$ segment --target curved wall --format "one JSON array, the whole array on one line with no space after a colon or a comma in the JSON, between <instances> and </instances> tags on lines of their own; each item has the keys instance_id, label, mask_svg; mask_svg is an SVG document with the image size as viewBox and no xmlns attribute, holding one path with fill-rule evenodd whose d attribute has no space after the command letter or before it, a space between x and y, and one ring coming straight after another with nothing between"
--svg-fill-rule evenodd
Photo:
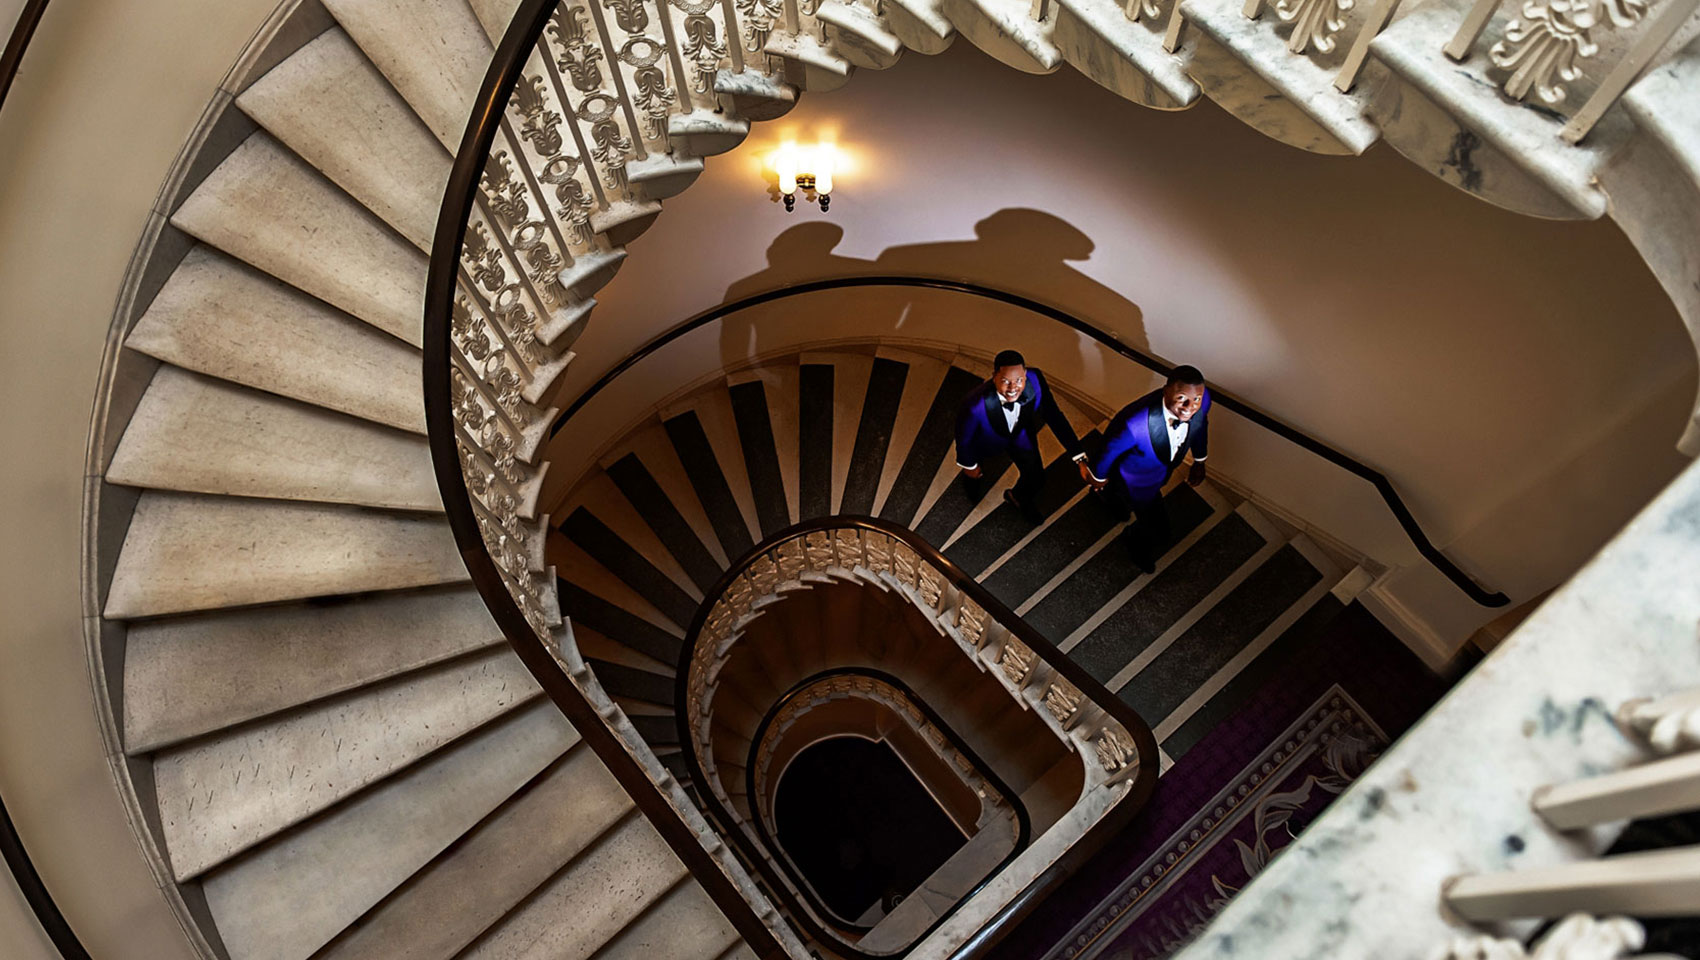
<instances>
[{"instance_id":1,"label":"curved wall","mask_svg":"<svg viewBox=\"0 0 1700 960\"><path fill-rule=\"evenodd\" d=\"M631 249L629 265L603 292L561 396L573 397L617 359L669 326L724 300L791 282L856 273L920 273L973 280L1044 300L1074 312L1171 361L1198 363L1216 382L1390 475L1432 538L1479 578L1521 601L1565 578L1687 462L1675 450L1694 390L1695 355L1676 311L1622 234L1609 222L1545 222L1504 212L1446 186L1381 145L1360 159L1313 156L1266 139L1208 103L1169 115L1130 105L1069 70L1039 78L1007 69L962 42L934 59L910 54L888 72L861 71L842 92L806 96L788 117L759 127L737 152L709 161L707 171ZM857 168L842 172L830 214L802 205L789 217L767 196L758 156L787 129L811 137L835 126ZM1395 591L1455 644L1489 616L1421 565L1398 577ZM1037 363L1068 366L1077 348L1073 339L1020 344ZM1090 376L1075 385L1113 404L1141 388ZM1261 492L1304 515L1304 484L1297 475ZM813 303L805 323L837 329L859 319ZM558 447L552 487L572 479L574 458ZM901 334L902 313L874 319ZM722 343L718 360L736 359L740 345ZM651 383L657 397L683 384Z\"/></svg>"},{"instance_id":2,"label":"curved wall","mask_svg":"<svg viewBox=\"0 0 1700 960\"><path fill-rule=\"evenodd\" d=\"M233 62L277 0L52 0L0 117L0 423L6 466L0 470L0 608L7 618L0 647L0 791L38 868L84 945L100 960L170 960L193 955L139 850L114 785L96 721L82 635L80 520L90 417L103 349L126 266L148 223L163 179ZM0 904L0 951L10 960L35 960L40 934L7 904Z\"/></svg>"}]
</instances>

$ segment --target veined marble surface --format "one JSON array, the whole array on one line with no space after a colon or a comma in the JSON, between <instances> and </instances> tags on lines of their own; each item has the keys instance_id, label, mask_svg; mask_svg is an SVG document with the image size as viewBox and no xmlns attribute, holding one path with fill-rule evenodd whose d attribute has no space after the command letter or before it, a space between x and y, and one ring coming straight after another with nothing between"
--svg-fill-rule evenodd
<instances>
[{"instance_id":1,"label":"veined marble surface","mask_svg":"<svg viewBox=\"0 0 1700 960\"><path fill-rule=\"evenodd\" d=\"M1173 110L1189 107L1199 96L1198 84L1185 72L1190 49L1170 53L1162 48L1165 17L1147 18L1145 22L1132 22L1120 6L1108 0L1057 0L1056 28L1053 39L1069 63L1092 80L1131 101L1160 109Z\"/></svg>"},{"instance_id":2,"label":"veined marble surface","mask_svg":"<svg viewBox=\"0 0 1700 960\"><path fill-rule=\"evenodd\" d=\"M1622 767L1648 754L1617 731L1609 716L1624 700L1700 685L1700 465L1693 465L1451 692L1234 900L1179 960L1256 956L1260 960L1363 957L1421 960L1470 927L1446 915L1438 900L1442 882L1452 875L1551 865L1593 856L1615 838L1615 828L1561 835L1543 826L1529 808L1533 789Z\"/></svg>"}]
</instances>

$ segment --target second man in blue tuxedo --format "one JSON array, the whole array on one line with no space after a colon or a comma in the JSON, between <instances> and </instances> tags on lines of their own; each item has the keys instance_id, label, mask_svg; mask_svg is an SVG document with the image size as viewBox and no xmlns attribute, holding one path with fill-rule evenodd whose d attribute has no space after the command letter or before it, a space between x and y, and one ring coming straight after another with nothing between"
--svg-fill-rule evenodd
<instances>
[{"instance_id":1,"label":"second man in blue tuxedo","mask_svg":"<svg viewBox=\"0 0 1700 960\"><path fill-rule=\"evenodd\" d=\"M1081 467L1083 479L1105 494L1113 510L1125 518L1131 513L1135 521L1127 528L1127 543L1136 563L1147 573L1153 572L1156 558L1169 546L1171 530L1161 490L1188 451L1194 458L1187 480L1195 487L1206 479L1205 461L1208 450L1208 415L1212 401L1199 369L1191 366L1177 366L1164 387L1135 401L1118 412L1106 429L1104 450Z\"/></svg>"},{"instance_id":2,"label":"second man in blue tuxedo","mask_svg":"<svg viewBox=\"0 0 1700 960\"><path fill-rule=\"evenodd\" d=\"M970 483L977 483L984 475L986 459L1007 455L1019 469L1019 478L1012 490L1005 491L1005 500L1018 508L1028 520L1038 523L1042 518L1037 499L1043 486L1044 466L1037 443L1041 427L1048 425L1071 458L1084 464L1086 457L1074 428L1056 402L1049 385L1039 368L1027 367L1021 353L1006 349L995 356L992 378L975 389L964 399L956 421L956 463Z\"/></svg>"}]
</instances>

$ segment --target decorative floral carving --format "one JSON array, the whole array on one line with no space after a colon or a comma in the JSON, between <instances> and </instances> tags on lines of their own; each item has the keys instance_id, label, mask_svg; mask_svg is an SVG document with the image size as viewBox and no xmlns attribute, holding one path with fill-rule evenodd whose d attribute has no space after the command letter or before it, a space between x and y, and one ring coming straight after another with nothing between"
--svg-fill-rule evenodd
<instances>
[{"instance_id":1,"label":"decorative floral carving","mask_svg":"<svg viewBox=\"0 0 1700 960\"><path fill-rule=\"evenodd\" d=\"M556 213L569 225L569 232L574 242L584 245L591 244L593 233L590 223L590 215L594 204L584 185L576 176L581 164L577 157L558 156L550 159L537 174L539 180L555 187L556 200L561 204Z\"/></svg>"},{"instance_id":2,"label":"decorative floral carving","mask_svg":"<svg viewBox=\"0 0 1700 960\"><path fill-rule=\"evenodd\" d=\"M893 540L889 536L875 533L867 533L863 539L865 550L865 567L876 573L889 572L892 568L892 556Z\"/></svg>"},{"instance_id":3,"label":"decorative floral carving","mask_svg":"<svg viewBox=\"0 0 1700 960\"><path fill-rule=\"evenodd\" d=\"M1155 0L1129 0L1124 12L1128 19L1134 22L1138 22L1143 18L1149 18L1154 20L1162 14Z\"/></svg>"},{"instance_id":4,"label":"decorative floral carving","mask_svg":"<svg viewBox=\"0 0 1700 960\"><path fill-rule=\"evenodd\" d=\"M1345 25L1347 13L1353 8L1355 0L1277 0L1274 8L1279 20L1294 24L1286 45L1290 52L1303 54L1309 46L1324 54L1334 51L1336 36Z\"/></svg>"},{"instance_id":5,"label":"decorative floral carving","mask_svg":"<svg viewBox=\"0 0 1700 960\"><path fill-rule=\"evenodd\" d=\"M681 54L691 62L696 72L693 88L696 92L705 93L711 88L714 75L720 63L727 55L726 45L720 38L718 24L708 15L716 6L715 0L671 0L674 6L685 14L681 32L683 39Z\"/></svg>"},{"instance_id":6,"label":"decorative floral carving","mask_svg":"<svg viewBox=\"0 0 1700 960\"><path fill-rule=\"evenodd\" d=\"M1621 725L1645 738L1652 749L1662 754L1700 748L1700 706L1660 708L1658 701L1644 699L1626 703L1619 713L1619 721Z\"/></svg>"},{"instance_id":7,"label":"decorative floral carving","mask_svg":"<svg viewBox=\"0 0 1700 960\"><path fill-rule=\"evenodd\" d=\"M575 89L587 93L599 90L603 80L600 63L604 56L600 45L587 29L585 9L560 3L554 10L547 29L559 49L555 61L557 68L566 74Z\"/></svg>"},{"instance_id":8,"label":"decorative floral carving","mask_svg":"<svg viewBox=\"0 0 1700 960\"><path fill-rule=\"evenodd\" d=\"M619 103L614 97L600 92L586 97L577 110L578 117L589 125L591 155L603 166L606 184L612 189L624 191L627 185L626 166L633 149L632 141L624 135L616 119Z\"/></svg>"},{"instance_id":9,"label":"decorative floral carving","mask_svg":"<svg viewBox=\"0 0 1700 960\"><path fill-rule=\"evenodd\" d=\"M644 31L648 24L648 13L641 0L603 0L603 7L614 12L616 24L627 34L638 34Z\"/></svg>"},{"instance_id":10,"label":"decorative floral carving","mask_svg":"<svg viewBox=\"0 0 1700 960\"><path fill-rule=\"evenodd\" d=\"M831 535L825 531L811 531L805 537L805 554L809 570L823 572L835 564L833 541Z\"/></svg>"},{"instance_id":11,"label":"decorative floral carving","mask_svg":"<svg viewBox=\"0 0 1700 960\"><path fill-rule=\"evenodd\" d=\"M1095 751L1099 762L1106 773L1114 773L1128 767L1135 757L1134 745L1121 728L1110 726L1100 732L1095 742Z\"/></svg>"},{"instance_id":12,"label":"decorative floral carving","mask_svg":"<svg viewBox=\"0 0 1700 960\"><path fill-rule=\"evenodd\" d=\"M1521 9L1521 15L1508 25L1503 38L1490 49L1490 59L1496 66L1514 71L1504 84L1505 93L1521 101L1534 88L1543 102L1556 105L1568 96L1564 84L1583 75L1578 62L1594 56L1599 47L1591 32L1606 19L1615 29L1635 25L1647 11L1650 0L1526 0Z\"/></svg>"},{"instance_id":13,"label":"decorative floral carving","mask_svg":"<svg viewBox=\"0 0 1700 960\"><path fill-rule=\"evenodd\" d=\"M862 538L859 530L851 528L840 528L835 533L834 540L836 552L836 565L848 570L863 564Z\"/></svg>"},{"instance_id":14,"label":"decorative floral carving","mask_svg":"<svg viewBox=\"0 0 1700 960\"><path fill-rule=\"evenodd\" d=\"M780 580L787 583L798 580L805 567L806 562L803 552L803 540L794 538L779 543L774 551Z\"/></svg>"},{"instance_id":15,"label":"decorative floral carving","mask_svg":"<svg viewBox=\"0 0 1700 960\"><path fill-rule=\"evenodd\" d=\"M565 144L558 128L564 118L550 107L544 92L546 83L541 75L524 76L516 86L511 104L522 119L521 137L532 144L539 154L549 157L558 153Z\"/></svg>"},{"instance_id":16,"label":"decorative floral carving","mask_svg":"<svg viewBox=\"0 0 1700 960\"><path fill-rule=\"evenodd\" d=\"M1058 680L1047 687L1044 704L1055 719L1066 726L1075 715L1084 697L1082 692L1065 681Z\"/></svg>"},{"instance_id":17,"label":"decorative floral carving","mask_svg":"<svg viewBox=\"0 0 1700 960\"><path fill-rule=\"evenodd\" d=\"M736 0L736 7L743 26L742 32L745 43L745 49L751 52L760 52L764 47L773 30L774 25L783 14L783 0Z\"/></svg>"},{"instance_id":18,"label":"decorative floral carving","mask_svg":"<svg viewBox=\"0 0 1700 960\"><path fill-rule=\"evenodd\" d=\"M984 635L985 627L985 612L977 605L965 599L959 608L957 622L957 629L963 641L970 646L977 648Z\"/></svg>"},{"instance_id":19,"label":"decorative floral carving","mask_svg":"<svg viewBox=\"0 0 1700 960\"><path fill-rule=\"evenodd\" d=\"M919 575L919 592L924 605L937 610L943 591L943 576L929 565L925 565L920 568Z\"/></svg>"},{"instance_id":20,"label":"decorative floral carving","mask_svg":"<svg viewBox=\"0 0 1700 960\"><path fill-rule=\"evenodd\" d=\"M664 48L660 43L646 36L636 36L628 40L621 48L618 55L619 59L633 68L634 103L644 118L643 136L649 140L661 139L666 135L667 119L677 94L668 86L663 70L657 65L662 59Z\"/></svg>"},{"instance_id":21,"label":"decorative floral carving","mask_svg":"<svg viewBox=\"0 0 1700 960\"><path fill-rule=\"evenodd\" d=\"M755 597L762 598L774 594L779 582L779 574L778 565L771 554L765 554L753 560L748 569L748 575Z\"/></svg>"},{"instance_id":22,"label":"decorative floral carving","mask_svg":"<svg viewBox=\"0 0 1700 960\"><path fill-rule=\"evenodd\" d=\"M1034 660L1034 655L1032 650L1012 636L1001 650L998 663L1005 675L1010 681L1018 686L1026 681Z\"/></svg>"},{"instance_id":23,"label":"decorative floral carving","mask_svg":"<svg viewBox=\"0 0 1700 960\"><path fill-rule=\"evenodd\" d=\"M1620 916L1598 919L1582 914L1571 914L1555 926L1529 951L1517 940L1486 935L1455 938L1440 955L1441 960L1476 960L1481 957L1499 960L1615 960L1642 948L1646 941L1644 929L1635 920Z\"/></svg>"}]
</instances>

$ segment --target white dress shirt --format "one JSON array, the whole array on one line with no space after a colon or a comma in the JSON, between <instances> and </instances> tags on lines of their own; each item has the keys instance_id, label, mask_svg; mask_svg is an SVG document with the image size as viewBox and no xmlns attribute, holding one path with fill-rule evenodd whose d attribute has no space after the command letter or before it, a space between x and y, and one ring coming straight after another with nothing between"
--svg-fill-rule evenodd
<instances>
[{"instance_id":1,"label":"white dress shirt","mask_svg":"<svg viewBox=\"0 0 1700 960\"><path fill-rule=\"evenodd\" d=\"M1012 434L1021 413L1021 405L1019 400L1012 402L1003 401L1000 396L999 401L1002 407L1008 428Z\"/></svg>"},{"instance_id":2,"label":"white dress shirt","mask_svg":"<svg viewBox=\"0 0 1700 960\"><path fill-rule=\"evenodd\" d=\"M1182 446L1190 432L1190 423L1185 421L1178 421L1174 413L1164 403L1163 407L1164 421L1169 437L1171 453L1171 462L1178 458ZM1195 456L1193 462L1201 462L1207 458Z\"/></svg>"}]
</instances>

